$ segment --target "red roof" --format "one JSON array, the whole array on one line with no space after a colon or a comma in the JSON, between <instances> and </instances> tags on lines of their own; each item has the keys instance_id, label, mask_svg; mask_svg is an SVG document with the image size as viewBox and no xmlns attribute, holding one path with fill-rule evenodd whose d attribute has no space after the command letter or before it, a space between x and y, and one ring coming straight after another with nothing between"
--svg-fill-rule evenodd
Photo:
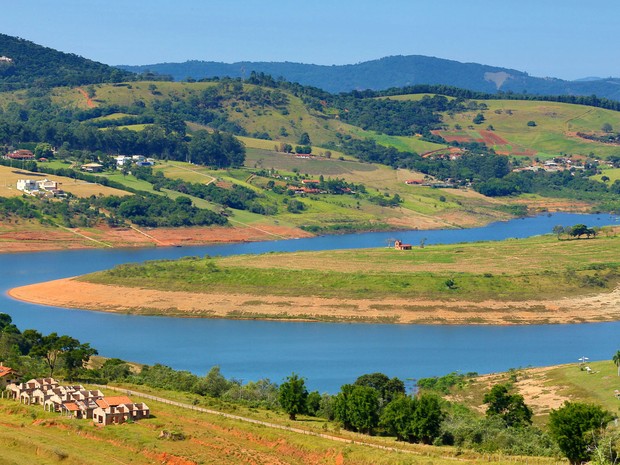
<instances>
[{"instance_id":1,"label":"red roof","mask_svg":"<svg viewBox=\"0 0 620 465\"><path fill-rule=\"evenodd\" d=\"M104 408L111 406L116 406L124 404L133 404L132 400L126 396L107 396L101 399L98 399L95 401L99 407Z\"/></svg>"},{"instance_id":2,"label":"red roof","mask_svg":"<svg viewBox=\"0 0 620 465\"><path fill-rule=\"evenodd\" d=\"M8 375L16 373L12 368L3 366L0 366L0 377L8 376Z\"/></svg>"},{"instance_id":3,"label":"red roof","mask_svg":"<svg viewBox=\"0 0 620 465\"><path fill-rule=\"evenodd\" d=\"M67 402L62 405L68 410L71 411L78 411L79 409L78 405L76 403L72 402Z\"/></svg>"}]
</instances>

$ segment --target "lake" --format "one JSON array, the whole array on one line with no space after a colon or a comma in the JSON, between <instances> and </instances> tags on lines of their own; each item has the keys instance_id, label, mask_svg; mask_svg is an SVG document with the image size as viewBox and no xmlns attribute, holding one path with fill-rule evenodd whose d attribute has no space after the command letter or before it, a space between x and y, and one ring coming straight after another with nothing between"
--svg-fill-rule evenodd
<instances>
[{"instance_id":1,"label":"lake","mask_svg":"<svg viewBox=\"0 0 620 465\"><path fill-rule=\"evenodd\" d=\"M378 371L407 380L445 374L452 371L488 373L512 368L574 362L581 356L609 360L620 346L620 322L571 325L500 326L452 326L310 323L190 319L120 315L40 306L12 300L5 293L13 287L101 270L123 263L157 259L171 259L191 255L225 255L279 251L320 250L385 246L387 239L398 238L415 245L425 238L426 245L512 238L522 238L551 232L552 226L585 223L590 227L615 224L619 218L607 215L554 214L490 224L482 228L466 229L369 233L267 242L179 248L63 251L0 255L0 287L3 291L1 311L9 313L20 329L34 328L44 333L56 332L73 336L96 347L101 355L149 364L158 363L204 375L213 365L220 365L223 375L247 381L268 378L279 383L294 371L306 378L310 389L334 393L342 384L353 382L359 375Z\"/></svg>"}]
</instances>

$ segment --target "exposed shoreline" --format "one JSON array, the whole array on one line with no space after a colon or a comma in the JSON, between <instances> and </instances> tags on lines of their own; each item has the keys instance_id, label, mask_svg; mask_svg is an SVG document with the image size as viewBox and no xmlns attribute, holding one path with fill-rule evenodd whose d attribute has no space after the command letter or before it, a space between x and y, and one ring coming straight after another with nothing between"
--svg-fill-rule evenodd
<instances>
[{"instance_id":1,"label":"exposed shoreline","mask_svg":"<svg viewBox=\"0 0 620 465\"><path fill-rule=\"evenodd\" d=\"M558 300L508 301L496 301L490 300L479 302L449 300L441 301L404 299L400 298L374 299L344 299L238 294L199 293L145 289L88 283L71 278L57 280L14 288L8 291L8 295L15 299L41 305L126 314L194 318L249 319L292 321L399 324L463 325L508 325L559 324L620 321L620 287L608 293Z\"/></svg>"}]
</instances>

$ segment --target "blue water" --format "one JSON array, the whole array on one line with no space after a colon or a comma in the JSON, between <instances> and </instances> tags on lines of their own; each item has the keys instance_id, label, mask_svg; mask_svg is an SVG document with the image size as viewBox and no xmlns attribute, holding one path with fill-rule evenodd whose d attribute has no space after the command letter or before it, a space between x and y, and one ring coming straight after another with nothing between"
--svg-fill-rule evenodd
<instances>
[{"instance_id":1,"label":"blue water","mask_svg":"<svg viewBox=\"0 0 620 465\"><path fill-rule=\"evenodd\" d=\"M574 362L581 356L607 360L620 346L620 323L491 327L458 326L341 324L188 319L122 315L47 307L15 301L6 296L6 291L13 287L105 269L121 263L196 255L225 255L279 251L320 250L385 246L387 239L396 237L414 245L424 238L428 244L521 238L550 232L554 225L584 223L591 227L617 223L618 218L606 215L555 214L491 224L487 227L463 230L444 230L371 233L280 241L180 248L68 251L0 255L1 311L9 313L20 329L33 328L45 333L53 331L71 335L97 348L102 355L149 364L157 362L204 375L213 365L220 365L223 375L249 381L267 377L279 383L293 371L305 377L310 388L335 393L342 384L354 381L361 374L379 371L408 380L456 371L485 373L506 370L512 367L537 366Z\"/></svg>"}]
</instances>

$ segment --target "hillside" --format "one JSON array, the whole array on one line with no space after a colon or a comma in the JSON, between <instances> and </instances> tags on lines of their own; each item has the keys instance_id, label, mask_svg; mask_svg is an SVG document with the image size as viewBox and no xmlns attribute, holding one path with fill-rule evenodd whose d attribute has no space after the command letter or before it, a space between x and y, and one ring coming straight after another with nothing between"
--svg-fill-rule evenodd
<instances>
[{"instance_id":1,"label":"hillside","mask_svg":"<svg viewBox=\"0 0 620 465\"><path fill-rule=\"evenodd\" d=\"M49 212L38 216L44 222L52 218L67 227L129 226L162 228L240 226L287 237L311 234L375 230L468 227L550 209L617 211L620 182L602 175L602 169L618 165L619 102L589 97L547 97L541 102L522 95L512 99L445 86L419 86L380 92L367 91L335 94L253 72L246 81L227 79L197 82L133 81L32 89L27 78L15 82L29 89L0 92L0 144L7 155L16 149L32 151L33 160L19 162L7 157L0 163L20 170L77 178L137 194L132 200L114 195L81 200L67 199L72 206L66 216L60 207L20 198L6 207L11 213L32 220L30 209ZM47 70L46 49L38 48L32 61ZM94 163L99 174L86 176L83 170ZM180 243L193 243L204 234L196 232ZM558 169L547 170L543 162L550 158ZM178 243L170 238L154 241L159 244ZM133 160L126 166L113 156ZM2 66L14 66L12 57ZM111 77L101 72L100 80ZM4 183L14 182L10 175Z\"/></svg>"},{"instance_id":2,"label":"hillside","mask_svg":"<svg viewBox=\"0 0 620 465\"><path fill-rule=\"evenodd\" d=\"M58 86L74 86L105 82L118 82L133 79L133 73L125 71L72 54L60 52L53 49L41 46L20 38L0 34L0 57L4 58L0 63L0 92L26 88L40 89Z\"/></svg>"},{"instance_id":3,"label":"hillside","mask_svg":"<svg viewBox=\"0 0 620 465\"><path fill-rule=\"evenodd\" d=\"M251 71L262 72L291 81L320 88L330 92L344 92L367 89L379 90L421 84L443 84L478 91L494 93L499 91L543 95L595 95L616 100L620 99L620 79L611 78L582 81L567 81L562 79L533 77L522 71L473 63L467 63L425 56L414 55L410 56L393 56L351 65L319 65L285 62L238 62L232 64L191 60L184 63L165 63L136 66L121 65L121 69L138 73L151 72L172 76L175 80L196 79L216 77L248 78Z\"/></svg>"}]
</instances>

